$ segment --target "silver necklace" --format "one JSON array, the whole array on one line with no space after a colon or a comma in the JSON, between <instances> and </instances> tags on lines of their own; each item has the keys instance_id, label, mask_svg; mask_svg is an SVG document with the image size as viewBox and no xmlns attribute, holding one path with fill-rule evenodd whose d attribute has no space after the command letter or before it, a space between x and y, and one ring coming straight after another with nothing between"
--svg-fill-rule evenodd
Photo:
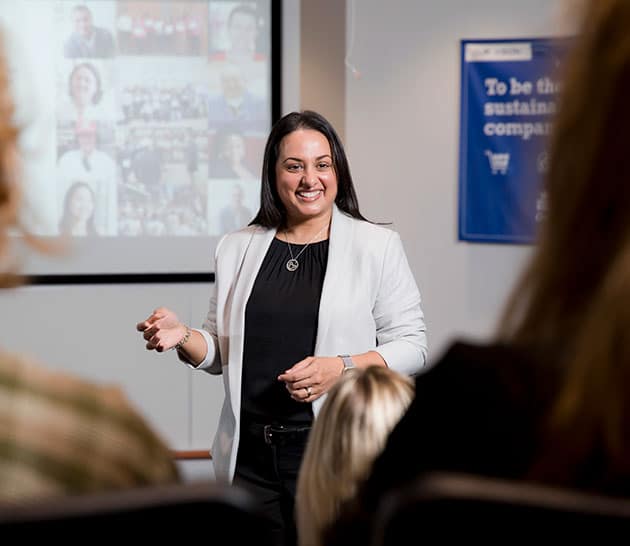
<instances>
[{"instance_id":1,"label":"silver necklace","mask_svg":"<svg viewBox=\"0 0 630 546\"><path fill-rule=\"evenodd\" d=\"M291 245L288 239L287 231L284 229L285 240L286 240L291 258L286 262L286 269L291 272L293 272L298 269L299 265L298 259L300 256L306 249L329 225L325 225L316 235L309 240L296 256L293 256Z\"/></svg>"}]
</instances>

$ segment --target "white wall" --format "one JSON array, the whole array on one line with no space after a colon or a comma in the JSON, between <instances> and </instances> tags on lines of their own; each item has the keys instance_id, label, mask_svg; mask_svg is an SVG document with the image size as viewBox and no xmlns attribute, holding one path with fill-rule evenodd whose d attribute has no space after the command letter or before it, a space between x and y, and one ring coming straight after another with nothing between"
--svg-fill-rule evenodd
<instances>
[{"instance_id":1,"label":"white wall","mask_svg":"<svg viewBox=\"0 0 630 546\"><path fill-rule=\"evenodd\" d=\"M162 354L146 351L140 334L135 331L135 323L145 318L158 305L165 305L175 310L182 319L198 327L207 311L209 286L201 284L140 285L48 286L26 287L0 293L0 347L28 354L53 368L68 370L94 380L121 384L131 398L173 446L180 449L199 449L209 447L223 395L221 381L202 372L193 374L186 366L179 364L173 352Z\"/></svg>"},{"instance_id":2,"label":"white wall","mask_svg":"<svg viewBox=\"0 0 630 546\"><path fill-rule=\"evenodd\" d=\"M348 72L346 88L346 145L362 209L366 216L376 221L391 221L400 233L423 297L429 337L430 357L435 360L453 336L481 337L493 332L499 311L519 269L530 251L530 247L463 243L457 241L457 205L460 60L459 39L542 37L565 31L557 21L561 2L554 0L391 0L347 0L348 47L352 47L350 61L362 74L358 80ZM350 43L354 23L354 44Z\"/></svg>"},{"instance_id":3,"label":"white wall","mask_svg":"<svg viewBox=\"0 0 630 546\"><path fill-rule=\"evenodd\" d=\"M363 74L360 80L349 79L346 86L346 143L363 211L373 220L391 220L400 232L423 295L433 357L454 334L483 335L491 331L504 296L529 249L507 246L462 244L456 241L458 99L459 95L459 38L544 36L558 30L551 22L556 0L448 0L434 1L404 0L357 0L354 20L348 11L347 25L356 24L352 61ZM192 372L178 362L173 352L161 355L147 352L134 326L159 305L171 306L189 324L200 325L206 313L209 287L203 284L28 287L0 293L0 347L27 353L53 367L70 370L94 379L119 383L171 444L178 449L210 448L223 398L222 380L200 372ZM284 12L284 112L299 108L299 1L286 0ZM312 23L320 26L325 40L325 13Z\"/></svg>"}]
</instances>

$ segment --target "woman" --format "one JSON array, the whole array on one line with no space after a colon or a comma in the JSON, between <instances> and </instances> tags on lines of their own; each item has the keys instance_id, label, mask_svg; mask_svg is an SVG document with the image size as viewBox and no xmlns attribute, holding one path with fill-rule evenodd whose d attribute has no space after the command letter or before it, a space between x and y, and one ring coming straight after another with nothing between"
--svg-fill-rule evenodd
<instances>
[{"instance_id":1,"label":"woman","mask_svg":"<svg viewBox=\"0 0 630 546\"><path fill-rule=\"evenodd\" d=\"M97 121L111 122L115 116L115 111L110 102L105 100L102 80L96 65L90 62L83 62L74 66L68 77L68 96L60 106L57 117L64 122L72 121L79 125Z\"/></svg>"},{"instance_id":2,"label":"woman","mask_svg":"<svg viewBox=\"0 0 630 546\"><path fill-rule=\"evenodd\" d=\"M90 493L178 481L178 473L168 447L133 407L120 388L92 383L69 373L49 370L25 357L0 348L0 489L0 506L14 505L62 495ZM8 72L4 59L0 54L0 289L18 284L11 247L17 233L34 250L52 251L45 244L25 232L18 219L21 193L20 166L18 151L19 129L13 124L14 112L13 101L10 95ZM24 317L25 328L29 318Z\"/></svg>"},{"instance_id":3,"label":"woman","mask_svg":"<svg viewBox=\"0 0 630 546\"><path fill-rule=\"evenodd\" d=\"M497 342L487 345L458 342L429 371L416 379L416 399L391 435L383 454L375 462L373 472L357 498L354 510L344 514L329 538L329 544L365 544L370 523L386 493L423 473L438 470L524 480L606 494L630 495L630 353L626 335L630 326L630 164L626 129L630 121L627 91L630 80L630 3L625 0L593 0L587 4L582 30L569 57L551 146L550 165L546 182L549 207L534 254L508 302Z\"/></svg>"},{"instance_id":4,"label":"woman","mask_svg":"<svg viewBox=\"0 0 630 546\"><path fill-rule=\"evenodd\" d=\"M321 115L310 111L288 114L275 124L266 143L261 184L261 206L250 226L227 235L217 244L215 292L203 330L190 330L169 309L159 308L136 327L144 333L147 349L163 351L176 347L183 360L210 373L223 373L226 395L212 454L216 475L254 489L276 523L277 542L295 543L293 514L296 479L310 425L326 394L347 367L387 366L406 375L420 371L426 360L426 335L419 293L397 233L366 221L360 213L344 149L334 129Z\"/></svg>"},{"instance_id":5,"label":"woman","mask_svg":"<svg viewBox=\"0 0 630 546\"><path fill-rule=\"evenodd\" d=\"M214 149L213 158L209 165L209 174L210 178L236 178L248 180L252 180L257 179L250 171L246 163L246 146L245 139L242 133L239 129L228 126L217 131L214 142L213 151Z\"/></svg>"},{"instance_id":6,"label":"woman","mask_svg":"<svg viewBox=\"0 0 630 546\"><path fill-rule=\"evenodd\" d=\"M310 434L299 476L297 489L296 514L300 546L324 546L323 532L337 516L340 506L354 496L359 485L368 475L374 458L382 449L390 432L413 399L413 382L407 377L381 366L371 366L364 369L349 370L330 390Z\"/></svg>"},{"instance_id":7,"label":"woman","mask_svg":"<svg viewBox=\"0 0 630 546\"><path fill-rule=\"evenodd\" d=\"M74 182L67 191L64 200L62 215L60 222L60 233L65 235L80 236L91 236L98 235L94 222L95 200L95 196L91 187L84 182Z\"/></svg>"}]
</instances>

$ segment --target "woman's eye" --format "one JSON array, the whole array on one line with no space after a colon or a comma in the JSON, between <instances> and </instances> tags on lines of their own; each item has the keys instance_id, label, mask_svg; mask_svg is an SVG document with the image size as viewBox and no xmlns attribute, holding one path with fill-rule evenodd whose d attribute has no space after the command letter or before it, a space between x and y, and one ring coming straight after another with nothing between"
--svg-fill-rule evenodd
<instances>
[{"instance_id":1,"label":"woman's eye","mask_svg":"<svg viewBox=\"0 0 630 546\"><path fill-rule=\"evenodd\" d=\"M298 171L301 169L301 165L297 164L292 164L287 167L288 170L293 172Z\"/></svg>"},{"instance_id":2,"label":"woman's eye","mask_svg":"<svg viewBox=\"0 0 630 546\"><path fill-rule=\"evenodd\" d=\"M323 162L318 164L318 169L322 170L326 170L326 169L330 168L330 164L325 162Z\"/></svg>"}]
</instances>

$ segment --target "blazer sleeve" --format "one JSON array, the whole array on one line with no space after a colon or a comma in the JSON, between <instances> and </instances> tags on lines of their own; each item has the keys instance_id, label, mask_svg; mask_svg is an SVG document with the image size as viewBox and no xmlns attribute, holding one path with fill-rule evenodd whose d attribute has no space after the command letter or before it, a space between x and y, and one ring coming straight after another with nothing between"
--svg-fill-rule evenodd
<instances>
[{"instance_id":1,"label":"blazer sleeve","mask_svg":"<svg viewBox=\"0 0 630 546\"><path fill-rule=\"evenodd\" d=\"M181 360L192 368L198 370L202 370L214 375L218 375L222 373L222 367L218 342L217 325L216 321L217 311L217 293L219 281L219 254L220 248L226 237L225 235L217 245L215 252L215 281L212 286L208 313L201 329L194 328L193 330L200 333L206 341L207 351L205 358L200 364L194 365L187 360L182 353L177 352Z\"/></svg>"},{"instance_id":2,"label":"blazer sleeve","mask_svg":"<svg viewBox=\"0 0 630 546\"><path fill-rule=\"evenodd\" d=\"M206 319L203 324L202 329L195 329L205 338L208 349L205 359L195 368L203 370L214 375L222 374L222 368L220 356L220 352L218 349L218 339L216 321L217 297L216 298L217 274L215 272L215 282L212 288L212 293L210 298L209 309Z\"/></svg>"},{"instance_id":3,"label":"blazer sleeve","mask_svg":"<svg viewBox=\"0 0 630 546\"><path fill-rule=\"evenodd\" d=\"M405 375L414 375L425 365L428 351L425 320L421 305L421 296L410 268L398 233L392 231L386 245L382 266L382 272L373 313L376 326L377 342L376 350L383 358L389 367Z\"/></svg>"}]
</instances>

